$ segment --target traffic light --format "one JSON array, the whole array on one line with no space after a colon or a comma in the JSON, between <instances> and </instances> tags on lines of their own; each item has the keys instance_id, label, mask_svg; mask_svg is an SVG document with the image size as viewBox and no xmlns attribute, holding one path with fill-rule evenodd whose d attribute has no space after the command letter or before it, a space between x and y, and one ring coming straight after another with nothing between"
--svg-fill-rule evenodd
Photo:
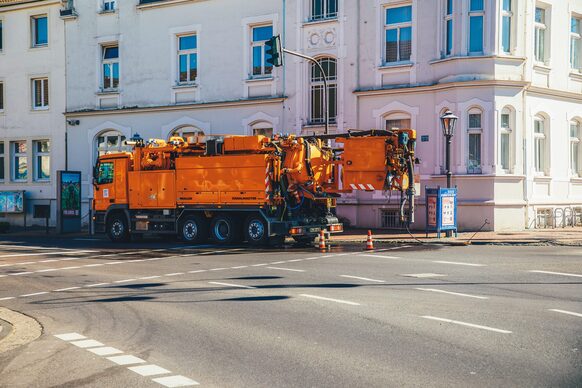
<instances>
[{"instance_id":1,"label":"traffic light","mask_svg":"<svg viewBox=\"0 0 582 388\"><path fill-rule=\"evenodd\" d=\"M275 67L279 67L283 66L283 52L282 48L280 35L277 35L266 41L265 45L266 53L266 61L267 65L273 66Z\"/></svg>"}]
</instances>

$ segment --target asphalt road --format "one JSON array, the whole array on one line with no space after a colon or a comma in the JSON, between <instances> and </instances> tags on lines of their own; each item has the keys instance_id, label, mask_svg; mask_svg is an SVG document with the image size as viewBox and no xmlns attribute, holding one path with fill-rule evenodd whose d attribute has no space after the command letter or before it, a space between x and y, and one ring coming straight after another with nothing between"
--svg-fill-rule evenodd
<instances>
[{"instance_id":1,"label":"asphalt road","mask_svg":"<svg viewBox=\"0 0 582 388\"><path fill-rule=\"evenodd\" d=\"M131 245L116 245L96 240L28 240L0 242L0 305L36 318L43 326L44 334L32 343L0 355L0 387L147 387L199 385L209 387L492 387L582 386L582 248L509 246L397 246L369 253L360 250L320 253L311 249L251 250L247 248L189 247L173 242L147 242Z\"/></svg>"}]
</instances>

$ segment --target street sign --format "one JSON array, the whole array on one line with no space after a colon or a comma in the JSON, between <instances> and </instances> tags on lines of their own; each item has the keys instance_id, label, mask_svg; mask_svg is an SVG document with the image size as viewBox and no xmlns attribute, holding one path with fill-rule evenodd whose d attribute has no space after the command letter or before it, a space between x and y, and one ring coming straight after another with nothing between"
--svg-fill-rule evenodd
<instances>
[{"instance_id":1,"label":"street sign","mask_svg":"<svg viewBox=\"0 0 582 388\"><path fill-rule=\"evenodd\" d=\"M439 187L435 188L431 188L425 187L426 211L426 235L428 236L429 231L436 232L439 239L442 231L454 231L457 235L457 188L443 188Z\"/></svg>"}]
</instances>

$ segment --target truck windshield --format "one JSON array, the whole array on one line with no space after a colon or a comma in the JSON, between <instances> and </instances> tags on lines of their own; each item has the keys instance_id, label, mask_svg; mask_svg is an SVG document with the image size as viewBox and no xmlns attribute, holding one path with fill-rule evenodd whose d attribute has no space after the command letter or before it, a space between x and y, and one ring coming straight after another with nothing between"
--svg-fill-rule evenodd
<instances>
[{"instance_id":1,"label":"truck windshield","mask_svg":"<svg viewBox=\"0 0 582 388\"><path fill-rule=\"evenodd\" d=\"M98 164L98 174L96 180L98 185L99 184L108 184L113 182L114 172L114 163L112 162L102 162Z\"/></svg>"}]
</instances>

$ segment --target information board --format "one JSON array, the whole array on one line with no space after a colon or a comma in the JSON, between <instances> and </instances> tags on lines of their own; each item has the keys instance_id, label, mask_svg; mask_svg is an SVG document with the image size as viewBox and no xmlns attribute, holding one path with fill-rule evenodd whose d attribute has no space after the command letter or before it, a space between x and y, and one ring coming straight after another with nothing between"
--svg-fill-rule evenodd
<instances>
[{"instance_id":1,"label":"information board","mask_svg":"<svg viewBox=\"0 0 582 388\"><path fill-rule=\"evenodd\" d=\"M457 188L431 188L425 187L426 209L426 233L428 237L428 231L436 231L439 238L441 231L446 231L451 230L457 232Z\"/></svg>"},{"instance_id":2,"label":"information board","mask_svg":"<svg viewBox=\"0 0 582 388\"><path fill-rule=\"evenodd\" d=\"M24 212L24 191L2 191L0 194L0 213L13 214L19 214Z\"/></svg>"},{"instance_id":3,"label":"information board","mask_svg":"<svg viewBox=\"0 0 582 388\"><path fill-rule=\"evenodd\" d=\"M58 171L58 187L57 191L58 215L58 228L60 233L68 233L79 232L81 229L81 172L73 171Z\"/></svg>"}]
</instances>

